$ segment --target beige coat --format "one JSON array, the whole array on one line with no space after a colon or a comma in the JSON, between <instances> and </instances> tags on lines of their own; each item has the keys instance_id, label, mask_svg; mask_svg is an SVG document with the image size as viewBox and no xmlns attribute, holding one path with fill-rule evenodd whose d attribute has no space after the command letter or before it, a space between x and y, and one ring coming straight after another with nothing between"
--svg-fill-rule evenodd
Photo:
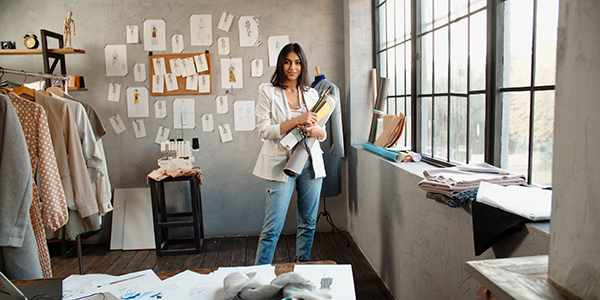
<instances>
[{"instance_id":1,"label":"beige coat","mask_svg":"<svg viewBox=\"0 0 600 300\"><path fill-rule=\"evenodd\" d=\"M254 175L269 180L286 182L288 177L283 171L291 152L286 149L278 143L285 134L280 135L280 124L291 119L291 112L285 100L282 89L269 83L260 84L258 99L255 112L257 119L257 128L263 144L253 172ZM313 165L315 174L315 178L321 178L326 176L323 160L322 152L319 142L315 142L312 147L310 152L313 159ZM319 96L316 90L312 88L303 93L305 103L309 109L313 107L318 100Z\"/></svg>"}]
</instances>

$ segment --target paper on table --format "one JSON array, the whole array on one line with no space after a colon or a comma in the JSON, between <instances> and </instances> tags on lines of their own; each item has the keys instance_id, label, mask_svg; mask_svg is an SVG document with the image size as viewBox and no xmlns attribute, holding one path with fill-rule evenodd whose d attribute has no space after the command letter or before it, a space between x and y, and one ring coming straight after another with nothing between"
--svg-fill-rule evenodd
<instances>
[{"instance_id":1,"label":"paper on table","mask_svg":"<svg viewBox=\"0 0 600 300\"><path fill-rule=\"evenodd\" d=\"M130 292L139 292L149 286L159 287L163 285L159 277L155 274L153 270L145 270L137 272L131 273L120 276L116 276L101 274L73 275L66 278L62 283L63 295L63 299L67 300L74 299L99 293L110 293L119 298L125 293Z\"/></svg>"},{"instance_id":2,"label":"paper on table","mask_svg":"<svg viewBox=\"0 0 600 300\"><path fill-rule=\"evenodd\" d=\"M476 201L489 205L534 221L545 220L549 220L551 215L552 201L552 191L529 187L519 186L502 186L482 181L478 191Z\"/></svg>"},{"instance_id":3,"label":"paper on table","mask_svg":"<svg viewBox=\"0 0 600 300\"><path fill-rule=\"evenodd\" d=\"M294 271L305 278L309 280L316 285L317 289L321 291L329 290L332 299L340 299L349 300L356 299L352 270L352 266L348 264L329 265L299 264L295 264Z\"/></svg>"}]
</instances>

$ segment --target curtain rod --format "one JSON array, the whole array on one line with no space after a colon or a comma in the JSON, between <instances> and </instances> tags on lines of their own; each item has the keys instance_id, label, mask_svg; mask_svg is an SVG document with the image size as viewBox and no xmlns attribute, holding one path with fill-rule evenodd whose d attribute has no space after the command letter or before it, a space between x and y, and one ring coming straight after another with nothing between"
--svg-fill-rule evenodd
<instances>
[{"instance_id":1,"label":"curtain rod","mask_svg":"<svg viewBox=\"0 0 600 300\"><path fill-rule=\"evenodd\" d=\"M22 70L13 70L4 68L0 66L0 71L2 74L11 74L25 76L39 77L40 78L51 79L68 80L68 76L50 74L40 73L35 73L29 72Z\"/></svg>"}]
</instances>

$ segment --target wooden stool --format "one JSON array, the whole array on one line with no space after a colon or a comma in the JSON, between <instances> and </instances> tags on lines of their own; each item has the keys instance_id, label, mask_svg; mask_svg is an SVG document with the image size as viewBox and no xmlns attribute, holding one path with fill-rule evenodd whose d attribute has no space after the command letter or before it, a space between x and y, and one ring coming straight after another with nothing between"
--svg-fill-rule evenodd
<instances>
[{"instance_id":1,"label":"wooden stool","mask_svg":"<svg viewBox=\"0 0 600 300\"><path fill-rule=\"evenodd\" d=\"M199 180L195 175L190 176L168 177L160 181L156 181L150 178L148 180L150 184L153 210L153 216L155 236L156 250L158 256L184 254L193 254L200 253L204 235L201 195ZM168 213L166 206L166 199L164 183L175 181L188 181L190 186L191 197L191 211ZM179 227L192 227L194 237L174 238L169 238L169 229ZM172 249L168 249L171 245L184 243L193 243L193 247ZM191 217L191 220L185 220L169 221L169 218L174 218Z\"/></svg>"}]
</instances>

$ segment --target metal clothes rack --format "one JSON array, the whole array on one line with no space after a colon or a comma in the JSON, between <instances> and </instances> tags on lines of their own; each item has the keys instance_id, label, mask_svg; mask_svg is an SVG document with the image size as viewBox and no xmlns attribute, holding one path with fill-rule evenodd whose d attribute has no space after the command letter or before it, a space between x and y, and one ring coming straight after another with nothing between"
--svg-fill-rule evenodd
<instances>
[{"instance_id":1,"label":"metal clothes rack","mask_svg":"<svg viewBox=\"0 0 600 300\"><path fill-rule=\"evenodd\" d=\"M29 77L34 77L48 79L53 80L51 79L66 81L68 80L68 76L40 73L29 72L22 70L15 70L4 68L0 66L0 73L4 74L8 74L19 75Z\"/></svg>"}]
</instances>

